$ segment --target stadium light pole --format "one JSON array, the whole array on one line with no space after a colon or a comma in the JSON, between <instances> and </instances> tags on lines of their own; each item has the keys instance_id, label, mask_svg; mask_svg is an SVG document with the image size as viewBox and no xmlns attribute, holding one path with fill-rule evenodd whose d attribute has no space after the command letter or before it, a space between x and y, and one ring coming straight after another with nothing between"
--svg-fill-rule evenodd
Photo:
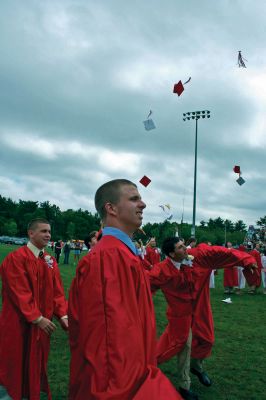
<instances>
[{"instance_id":1,"label":"stadium light pole","mask_svg":"<svg viewBox=\"0 0 266 400\"><path fill-rule=\"evenodd\" d=\"M191 232L191 237L195 238L195 232L196 210L196 203L197 181L197 153L198 131L198 120L201 118L210 118L210 111L206 110L202 111L195 111L191 112L183 113L183 121L191 120L189 119L195 120L196 124L195 135L195 151L194 172L194 182L193 201L193 216Z\"/></svg>"}]
</instances>

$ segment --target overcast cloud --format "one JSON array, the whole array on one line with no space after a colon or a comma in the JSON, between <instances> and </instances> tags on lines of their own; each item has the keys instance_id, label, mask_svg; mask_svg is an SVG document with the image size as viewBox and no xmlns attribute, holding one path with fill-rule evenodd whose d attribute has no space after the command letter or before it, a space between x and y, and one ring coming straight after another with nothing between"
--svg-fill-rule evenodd
<instances>
[{"instance_id":1,"label":"overcast cloud","mask_svg":"<svg viewBox=\"0 0 266 400\"><path fill-rule=\"evenodd\" d=\"M94 213L93 197L96 189L107 180L122 177L138 182L144 174L150 177L152 183L146 188L138 186L147 206L144 222L161 222L165 218L158 205L170 203L176 221L180 221L184 202L184 218L188 223L192 220L195 121L182 121L183 111L211 110L211 119L199 120L197 222L220 216L235 221L242 218L246 224L252 224L266 214L265 141L266 79L265 23L266 3L262 0L224 0L219 2L190 0L142 1L109 0L19 1L9 0L0 3L0 45L1 51L0 76L0 193L15 200L48 200L61 208L86 209ZM151 108L157 129L149 132L145 131L142 123ZM191 77L180 99L172 93L174 83ZM234 165L240 165L246 183L240 187L236 182L237 176L232 170ZM238 49L248 61L246 69L237 67Z\"/></svg>"}]
</instances>

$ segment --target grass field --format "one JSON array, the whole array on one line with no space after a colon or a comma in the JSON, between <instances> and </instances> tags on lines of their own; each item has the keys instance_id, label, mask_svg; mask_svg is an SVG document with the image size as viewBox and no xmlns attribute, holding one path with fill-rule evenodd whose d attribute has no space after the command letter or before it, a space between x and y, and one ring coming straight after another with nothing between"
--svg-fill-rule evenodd
<instances>
[{"instance_id":1,"label":"grass field","mask_svg":"<svg viewBox=\"0 0 266 400\"><path fill-rule=\"evenodd\" d=\"M212 355L205 363L205 367L213 381L211 388L206 388L198 382L196 377L192 376L192 389L199 394L201 400L266 400L266 369L264 365L266 353L266 295L262 295L262 289L257 295L251 296L245 292L242 296L231 295L233 304L226 304L220 301L224 298L222 283L223 273L221 270L216 278L216 289L211 289L211 299L215 324L215 332L216 340ZM59 327L51 339L51 350L49 362L49 379L54 400L62 400L67 399L69 359L68 343L66 335ZM162 333L166 324L165 314L166 304L160 291L154 299L156 313L158 334ZM73 255L71 255L69 266L59 265L66 292L68 292L72 279L75 274L75 266L73 262ZM175 358L160 367L172 382L176 386L176 367ZM14 247L0 244L0 262Z\"/></svg>"}]
</instances>

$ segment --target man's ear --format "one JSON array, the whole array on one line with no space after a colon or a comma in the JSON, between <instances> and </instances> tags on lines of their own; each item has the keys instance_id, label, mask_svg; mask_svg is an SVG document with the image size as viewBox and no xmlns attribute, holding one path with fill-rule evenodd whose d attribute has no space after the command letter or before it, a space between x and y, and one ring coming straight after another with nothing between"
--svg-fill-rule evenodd
<instances>
[{"instance_id":1,"label":"man's ear","mask_svg":"<svg viewBox=\"0 0 266 400\"><path fill-rule=\"evenodd\" d=\"M117 210L115 205L109 202L105 204L105 208L107 215L117 216L116 215L117 213L116 212Z\"/></svg>"}]
</instances>

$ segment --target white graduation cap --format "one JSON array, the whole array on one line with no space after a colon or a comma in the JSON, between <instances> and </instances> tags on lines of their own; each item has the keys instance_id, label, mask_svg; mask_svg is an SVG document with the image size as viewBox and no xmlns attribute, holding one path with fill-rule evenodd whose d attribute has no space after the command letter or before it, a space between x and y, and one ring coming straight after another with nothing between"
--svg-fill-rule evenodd
<instances>
[{"instance_id":1,"label":"white graduation cap","mask_svg":"<svg viewBox=\"0 0 266 400\"><path fill-rule=\"evenodd\" d=\"M245 180L240 176L236 181L240 186L244 184L245 182Z\"/></svg>"},{"instance_id":2,"label":"white graduation cap","mask_svg":"<svg viewBox=\"0 0 266 400\"><path fill-rule=\"evenodd\" d=\"M146 119L148 120L143 121L143 125L144 123L145 130L149 131L156 128L156 127L152 119L150 118Z\"/></svg>"},{"instance_id":3,"label":"white graduation cap","mask_svg":"<svg viewBox=\"0 0 266 400\"><path fill-rule=\"evenodd\" d=\"M230 297L228 298L227 298L221 301L229 304L232 304L232 301Z\"/></svg>"},{"instance_id":4,"label":"white graduation cap","mask_svg":"<svg viewBox=\"0 0 266 400\"><path fill-rule=\"evenodd\" d=\"M163 205L159 205L159 206L162 210L164 213L166 217L166 219L164 220L169 221L173 218L173 214L170 213L171 208L170 204L165 204Z\"/></svg>"}]
</instances>

